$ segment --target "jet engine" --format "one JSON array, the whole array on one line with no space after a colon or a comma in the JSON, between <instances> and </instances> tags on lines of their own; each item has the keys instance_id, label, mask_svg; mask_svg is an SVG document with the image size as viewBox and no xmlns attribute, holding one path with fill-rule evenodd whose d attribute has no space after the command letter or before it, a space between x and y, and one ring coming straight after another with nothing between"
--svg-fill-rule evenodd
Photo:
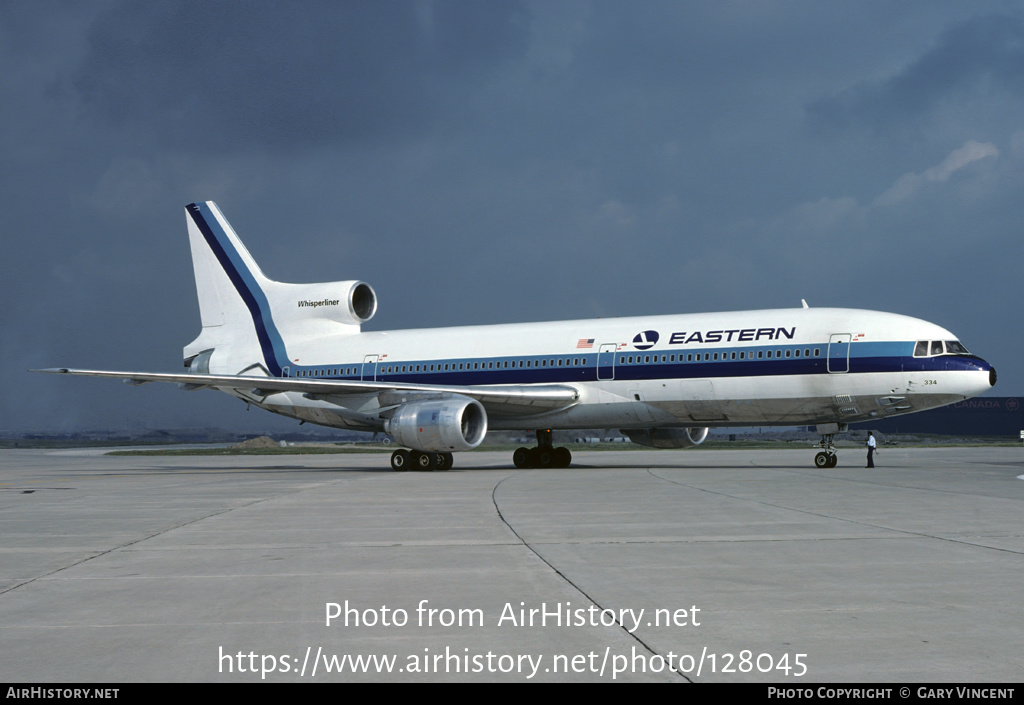
<instances>
[{"instance_id":1,"label":"jet engine","mask_svg":"<svg viewBox=\"0 0 1024 705\"><path fill-rule=\"evenodd\" d=\"M634 430L625 430L621 431L634 443L644 446L663 449L674 448L686 448L700 445L706 438L710 429L706 427L695 427L691 428L665 428Z\"/></svg>"},{"instance_id":2,"label":"jet engine","mask_svg":"<svg viewBox=\"0 0 1024 705\"><path fill-rule=\"evenodd\" d=\"M365 323L373 317L377 308L376 294L370 285L360 281L340 281L336 282L300 284L276 283L269 291L276 304L288 314L280 317L283 319L322 319L347 324L357 324Z\"/></svg>"},{"instance_id":3,"label":"jet engine","mask_svg":"<svg viewBox=\"0 0 1024 705\"><path fill-rule=\"evenodd\" d=\"M478 401L463 396L449 399L422 401L407 403L399 407L391 418L385 421L385 431L400 444L419 451L449 452L470 450L481 444L487 432L487 417L484 408Z\"/></svg>"}]
</instances>

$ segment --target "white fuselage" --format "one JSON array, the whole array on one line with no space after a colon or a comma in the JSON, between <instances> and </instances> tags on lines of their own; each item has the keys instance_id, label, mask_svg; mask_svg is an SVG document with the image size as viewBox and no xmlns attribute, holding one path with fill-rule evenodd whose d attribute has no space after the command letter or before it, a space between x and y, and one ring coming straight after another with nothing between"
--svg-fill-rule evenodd
<instances>
[{"instance_id":1,"label":"white fuselage","mask_svg":"<svg viewBox=\"0 0 1024 705\"><path fill-rule=\"evenodd\" d=\"M490 414L490 429L560 428L791 425L857 422L940 406L979 394L991 387L990 365L970 355L914 356L918 341L953 341L956 337L938 325L901 315L855 309L790 309L353 333L284 342L275 352L283 377L348 380L447 386L558 385L576 388L579 402L562 409L535 414ZM269 410L330 425L365 427L365 422L347 413L331 413L339 404L291 392L253 401ZM255 360L220 357L211 373L235 374ZM344 409L370 413L380 406L376 395L368 394L343 404Z\"/></svg>"}]
</instances>

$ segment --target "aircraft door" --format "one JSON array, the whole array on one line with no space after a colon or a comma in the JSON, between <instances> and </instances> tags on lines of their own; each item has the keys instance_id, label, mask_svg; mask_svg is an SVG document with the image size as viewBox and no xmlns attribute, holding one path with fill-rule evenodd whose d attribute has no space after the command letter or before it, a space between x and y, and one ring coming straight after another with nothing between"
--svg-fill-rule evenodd
<instances>
[{"instance_id":1,"label":"aircraft door","mask_svg":"<svg viewBox=\"0 0 1024 705\"><path fill-rule=\"evenodd\" d=\"M597 380L613 380L615 376L614 371L615 355L617 344L613 343L601 344L598 355Z\"/></svg>"},{"instance_id":2,"label":"aircraft door","mask_svg":"<svg viewBox=\"0 0 1024 705\"><path fill-rule=\"evenodd\" d=\"M377 369L378 355L365 355L361 370L361 381L376 381L376 373Z\"/></svg>"},{"instance_id":3,"label":"aircraft door","mask_svg":"<svg viewBox=\"0 0 1024 705\"><path fill-rule=\"evenodd\" d=\"M829 373L845 373L849 371L849 354L850 350L851 334L831 334L827 355L827 367Z\"/></svg>"}]
</instances>

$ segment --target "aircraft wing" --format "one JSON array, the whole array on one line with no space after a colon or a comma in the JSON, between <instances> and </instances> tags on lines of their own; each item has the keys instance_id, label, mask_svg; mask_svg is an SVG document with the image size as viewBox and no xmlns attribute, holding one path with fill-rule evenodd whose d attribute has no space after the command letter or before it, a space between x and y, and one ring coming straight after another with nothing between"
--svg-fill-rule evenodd
<instances>
[{"instance_id":1,"label":"aircraft wing","mask_svg":"<svg viewBox=\"0 0 1024 705\"><path fill-rule=\"evenodd\" d=\"M234 389L264 396L282 392L294 392L328 400L356 395L378 394L381 398L381 406L392 406L418 398L446 395L462 395L479 401L489 413L498 416L521 416L544 413L573 406L580 399L578 390L568 385L504 385L470 386L419 385L410 383L287 378L252 375L230 375L154 373L56 368L30 370L36 372L122 379L126 384L139 385L152 382L174 383L187 390L206 388Z\"/></svg>"}]
</instances>

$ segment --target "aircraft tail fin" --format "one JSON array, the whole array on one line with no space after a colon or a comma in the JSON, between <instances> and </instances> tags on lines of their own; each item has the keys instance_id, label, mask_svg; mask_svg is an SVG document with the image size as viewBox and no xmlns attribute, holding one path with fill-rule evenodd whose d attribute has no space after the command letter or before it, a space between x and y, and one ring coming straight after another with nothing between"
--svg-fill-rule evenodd
<instances>
[{"instance_id":1,"label":"aircraft tail fin","mask_svg":"<svg viewBox=\"0 0 1024 705\"><path fill-rule=\"evenodd\" d=\"M251 323L250 303L259 305L252 297L266 288L268 280L214 202L193 203L186 207L189 238L203 328Z\"/></svg>"},{"instance_id":2,"label":"aircraft tail fin","mask_svg":"<svg viewBox=\"0 0 1024 705\"><path fill-rule=\"evenodd\" d=\"M215 203L208 201L189 204L186 208L188 230L203 329L199 337L185 348L185 365L199 373L217 372L234 373L260 365L272 376L282 376L296 351L323 337L359 333L361 323L370 319L376 311L376 296L370 285L357 281L299 284L277 282L267 278ZM214 370L210 367L215 350Z\"/></svg>"}]
</instances>

